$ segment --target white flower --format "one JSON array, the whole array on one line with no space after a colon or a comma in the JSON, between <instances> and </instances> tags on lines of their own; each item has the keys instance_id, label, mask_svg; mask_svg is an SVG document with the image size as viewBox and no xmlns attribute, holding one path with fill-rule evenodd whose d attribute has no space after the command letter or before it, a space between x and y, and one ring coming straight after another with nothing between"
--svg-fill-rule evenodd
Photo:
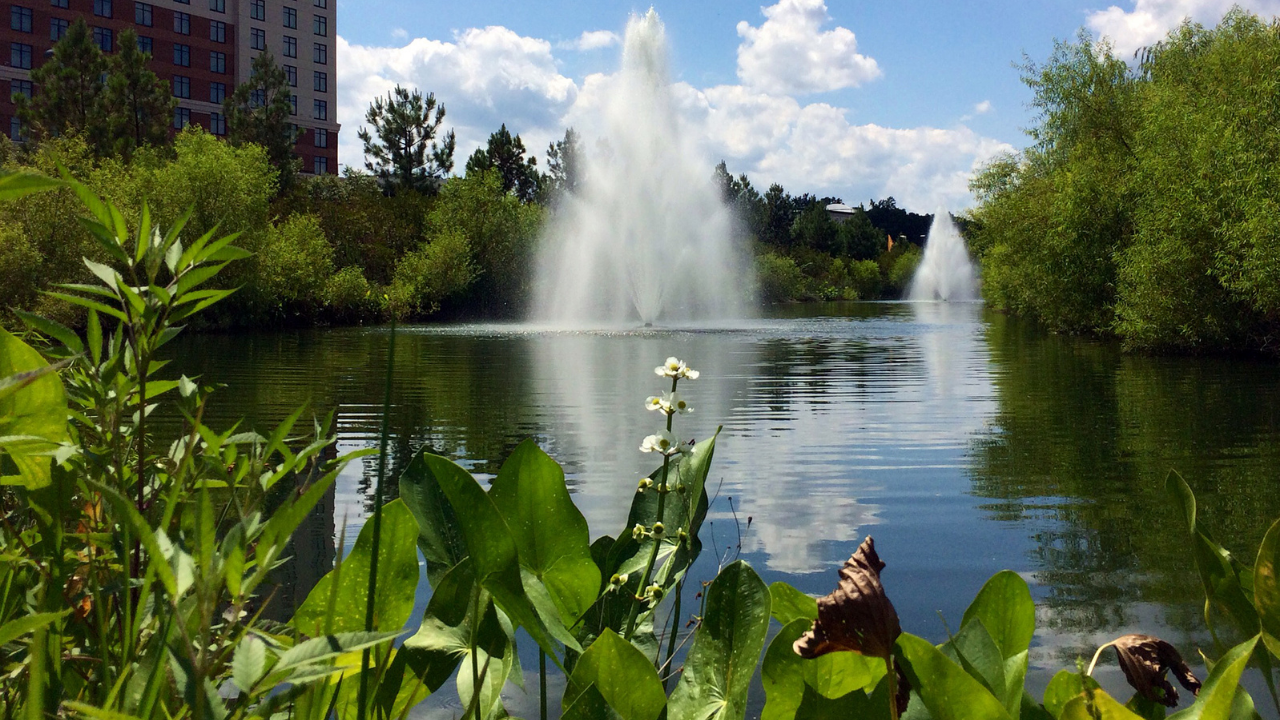
<instances>
[{"instance_id":1,"label":"white flower","mask_svg":"<svg viewBox=\"0 0 1280 720\"><path fill-rule=\"evenodd\" d=\"M685 363L673 356L668 358L663 365L655 369L655 373L659 376L673 378L682 376L687 370Z\"/></svg>"},{"instance_id":2,"label":"white flower","mask_svg":"<svg viewBox=\"0 0 1280 720\"><path fill-rule=\"evenodd\" d=\"M682 372L681 377L690 380L697 380L700 374L700 372L687 367L685 367Z\"/></svg>"},{"instance_id":3,"label":"white flower","mask_svg":"<svg viewBox=\"0 0 1280 720\"><path fill-rule=\"evenodd\" d=\"M647 410L655 410L660 411L666 415L672 414L672 409L664 393L664 397L652 396L646 399L645 406Z\"/></svg>"},{"instance_id":4,"label":"white flower","mask_svg":"<svg viewBox=\"0 0 1280 720\"><path fill-rule=\"evenodd\" d=\"M640 447L641 452L657 452L666 456L687 453L692 451L688 444L679 442L670 431L662 430L657 434L646 437Z\"/></svg>"},{"instance_id":5,"label":"white flower","mask_svg":"<svg viewBox=\"0 0 1280 720\"><path fill-rule=\"evenodd\" d=\"M665 393L660 401L666 405L669 409L666 413L669 415L677 412L681 414L685 414L693 412L693 408L681 396L678 392Z\"/></svg>"}]
</instances>

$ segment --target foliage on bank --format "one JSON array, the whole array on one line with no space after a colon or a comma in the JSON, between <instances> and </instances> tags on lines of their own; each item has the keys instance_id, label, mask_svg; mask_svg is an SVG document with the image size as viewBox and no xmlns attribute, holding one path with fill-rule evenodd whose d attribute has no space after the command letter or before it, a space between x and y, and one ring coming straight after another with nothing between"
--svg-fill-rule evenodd
<instances>
[{"instance_id":1,"label":"foliage on bank","mask_svg":"<svg viewBox=\"0 0 1280 720\"><path fill-rule=\"evenodd\" d=\"M1237 9L1211 29L1187 22L1128 63L1088 35L1058 46L1044 65L1026 64L1023 80L1032 88L1040 117L1029 133L1034 144L1022 153L993 161L971 184L980 202L972 216L971 244L981 259L984 296L995 307L1037 319L1055 331L1114 334L1130 349L1196 351L1230 348L1276 350L1280 319L1280 115L1273 78L1280 63L1280 26Z\"/></svg>"}]
</instances>

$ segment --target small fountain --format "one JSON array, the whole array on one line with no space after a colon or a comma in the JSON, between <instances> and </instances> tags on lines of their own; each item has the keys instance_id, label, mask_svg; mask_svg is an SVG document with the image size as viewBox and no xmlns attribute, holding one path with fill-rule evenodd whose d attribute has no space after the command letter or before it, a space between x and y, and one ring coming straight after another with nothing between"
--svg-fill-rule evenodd
<instances>
[{"instance_id":1,"label":"small fountain","mask_svg":"<svg viewBox=\"0 0 1280 720\"><path fill-rule=\"evenodd\" d=\"M978 299L975 269L959 230L945 209L939 208L935 215L926 240L923 258L912 280L907 298L914 301L973 301Z\"/></svg>"},{"instance_id":2,"label":"small fountain","mask_svg":"<svg viewBox=\"0 0 1280 720\"><path fill-rule=\"evenodd\" d=\"M532 321L554 325L584 327L607 325L704 322L743 317L752 309L755 283L747 253L735 243L732 217L712 179L712 163L679 124L668 77L665 30L655 11L632 17L627 26L620 70L599 109L604 133L593 152L584 153L581 189L563 199L540 242Z\"/></svg>"}]
</instances>

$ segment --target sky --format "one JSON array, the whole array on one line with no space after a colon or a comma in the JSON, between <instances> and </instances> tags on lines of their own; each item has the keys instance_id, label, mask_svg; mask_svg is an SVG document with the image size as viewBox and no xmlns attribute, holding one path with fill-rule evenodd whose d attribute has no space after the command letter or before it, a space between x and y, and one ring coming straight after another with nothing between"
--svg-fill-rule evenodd
<instances>
[{"instance_id":1,"label":"sky","mask_svg":"<svg viewBox=\"0 0 1280 720\"><path fill-rule=\"evenodd\" d=\"M1056 40L1073 40L1082 29L1109 39L1123 58L1159 38L1186 18L1212 26L1233 5L1229 0L1020 0L901 0L895 3L843 0L714 1L657 0L652 5L663 20L670 49L671 81L683 131L698 140L710 168L723 159L733 174L746 173L761 192L775 181L791 192L840 197L851 205L891 197L913 212L960 211L973 204L967 185L974 170L996 155L1026 146L1025 128L1035 123L1019 68L1027 61L1044 62ZM362 145L356 136L370 101L400 85L434 93L447 110L444 124L457 133L456 171L460 172L471 152L504 122L544 164L547 146L572 125L581 128L620 65L621 39L629 17L651 6L611 0L338 0L338 112L341 164L363 167ZM1242 0L1239 5L1268 18L1280 13L1280 0Z\"/></svg>"}]
</instances>

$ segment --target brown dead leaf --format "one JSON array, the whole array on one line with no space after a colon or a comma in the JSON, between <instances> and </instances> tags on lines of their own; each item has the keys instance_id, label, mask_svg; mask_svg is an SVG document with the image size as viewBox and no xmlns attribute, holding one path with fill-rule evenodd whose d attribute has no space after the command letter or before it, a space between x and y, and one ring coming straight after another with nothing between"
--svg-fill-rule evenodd
<instances>
[{"instance_id":1,"label":"brown dead leaf","mask_svg":"<svg viewBox=\"0 0 1280 720\"><path fill-rule=\"evenodd\" d=\"M886 659L891 656L895 640L901 633L898 615L886 595L880 580L880 573L885 566L876 553L873 540L869 535L840 570L840 583L831 594L818 599L818 618L811 629L794 643L793 650L803 658L814 658L831 652L848 651Z\"/></svg>"},{"instance_id":2,"label":"brown dead leaf","mask_svg":"<svg viewBox=\"0 0 1280 720\"><path fill-rule=\"evenodd\" d=\"M1177 706L1179 694L1166 678L1166 672L1171 671L1183 687L1197 695L1202 684L1192 673L1176 649L1166 641L1148 635L1128 634L1109 643L1116 649L1121 667L1130 685L1141 695L1149 700L1171 707Z\"/></svg>"}]
</instances>

